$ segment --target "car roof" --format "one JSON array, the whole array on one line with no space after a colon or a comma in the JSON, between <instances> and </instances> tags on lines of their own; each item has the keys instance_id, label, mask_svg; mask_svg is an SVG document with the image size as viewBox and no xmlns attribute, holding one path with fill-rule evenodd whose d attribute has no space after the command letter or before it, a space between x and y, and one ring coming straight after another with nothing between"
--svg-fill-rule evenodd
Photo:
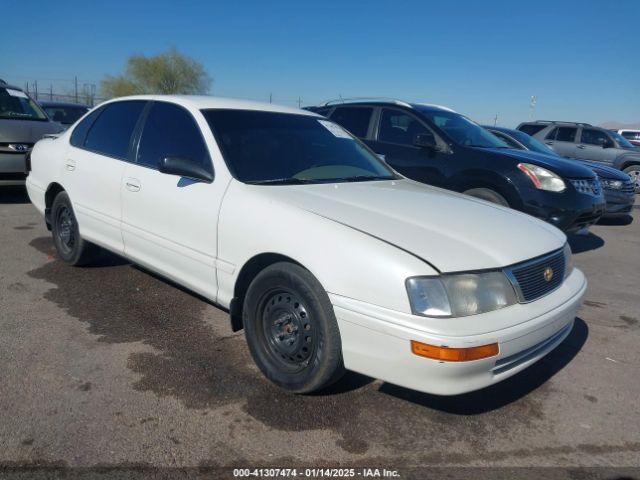
<instances>
[{"instance_id":1,"label":"car roof","mask_svg":"<svg viewBox=\"0 0 640 480\"><path fill-rule=\"evenodd\" d=\"M76 107L86 108L90 108L89 106L82 104L70 102L47 101L38 101L39 105L43 107L71 107L78 108Z\"/></svg>"},{"instance_id":2,"label":"car roof","mask_svg":"<svg viewBox=\"0 0 640 480\"><path fill-rule=\"evenodd\" d=\"M373 97L369 99L364 98L350 99L341 99L328 101L314 107L304 107L307 108L330 108L344 106L359 106L363 105L372 106L399 106L412 109L439 111L456 112L452 109L445 106L427 103L407 102L398 99L390 98L377 98Z\"/></svg>"},{"instance_id":3,"label":"car roof","mask_svg":"<svg viewBox=\"0 0 640 480\"><path fill-rule=\"evenodd\" d=\"M217 109L250 110L263 111L281 113L290 113L318 117L322 116L310 111L275 104L251 101L247 100L203 95L136 95L113 99L101 104L102 105L119 101L130 100L163 101L174 103L188 108L201 109Z\"/></svg>"}]
</instances>

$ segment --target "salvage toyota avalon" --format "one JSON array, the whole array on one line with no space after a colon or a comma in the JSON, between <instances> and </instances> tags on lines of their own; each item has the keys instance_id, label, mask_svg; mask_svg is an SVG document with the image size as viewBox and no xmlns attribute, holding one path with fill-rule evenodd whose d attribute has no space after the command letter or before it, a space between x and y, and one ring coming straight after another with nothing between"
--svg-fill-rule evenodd
<instances>
[{"instance_id":1,"label":"salvage toyota avalon","mask_svg":"<svg viewBox=\"0 0 640 480\"><path fill-rule=\"evenodd\" d=\"M565 235L554 227L530 216L487 202L411 181L394 172L362 143L335 123L311 112L249 102L208 97L138 96L107 102L89 113L58 138L39 141L33 149L27 187L32 202L44 215L60 259L72 265L87 265L101 247L113 251L199 294L229 311L233 330L244 329L251 355L266 377L284 389L299 393L317 391L337 380L347 369L420 391L448 395L475 390L500 381L526 368L552 350L569 334L587 285L584 275L573 266Z\"/></svg>"}]
</instances>

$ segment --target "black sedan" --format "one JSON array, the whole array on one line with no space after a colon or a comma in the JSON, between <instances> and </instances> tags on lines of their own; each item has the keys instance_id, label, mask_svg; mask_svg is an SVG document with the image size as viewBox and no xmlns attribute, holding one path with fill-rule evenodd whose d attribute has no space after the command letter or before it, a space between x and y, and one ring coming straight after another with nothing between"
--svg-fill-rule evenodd
<instances>
[{"instance_id":1,"label":"black sedan","mask_svg":"<svg viewBox=\"0 0 640 480\"><path fill-rule=\"evenodd\" d=\"M78 120L82 116L89 111L89 107L79 104L63 102L49 101L40 101L39 103L41 106L52 120L59 123L67 128Z\"/></svg>"},{"instance_id":2,"label":"black sedan","mask_svg":"<svg viewBox=\"0 0 640 480\"><path fill-rule=\"evenodd\" d=\"M631 213L635 198L633 181L626 173L599 163L583 160L572 160L590 168L599 178L604 192L606 203L606 210L604 217L626 216ZM533 151L562 159L558 154L536 139L521 131L499 127L485 126L491 132L514 149Z\"/></svg>"}]
</instances>

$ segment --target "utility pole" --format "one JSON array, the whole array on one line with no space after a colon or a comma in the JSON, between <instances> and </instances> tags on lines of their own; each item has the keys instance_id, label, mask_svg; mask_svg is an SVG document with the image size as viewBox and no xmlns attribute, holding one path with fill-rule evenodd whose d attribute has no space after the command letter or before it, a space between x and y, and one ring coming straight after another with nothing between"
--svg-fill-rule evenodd
<instances>
[{"instance_id":1,"label":"utility pole","mask_svg":"<svg viewBox=\"0 0 640 480\"><path fill-rule=\"evenodd\" d=\"M35 99L38 100L38 94L37 81L38 80L34 81L34 87Z\"/></svg>"},{"instance_id":2,"label":"utility pole","mask_svg":"<svg viewBox=\"0 0 640 480\"><path fill-rule=\"evenodd\" d=\"M78 103L78 80L77 76L74 77L75 95L75 103Z\"/></svg>"},{"instance_id":3,"label":"utility pole","mask_svg":"<svg viewBox=\"0 0 640 480\"><path fill-rule=\"evenodd\" d=\"M494 118L494 126L498 125L497 124L498 116L497 112Z\"/></svg>"},{"instance_id":4,"label":"utility pole","mask_svg":"<svg viewBox=\"0 0 640 480\"><path fill-rule=\"evenodd\" d=\"M272 101L272 93L270 93L269 96L269 102L271 105Z\"/></svg>"},{"instance_id":5,"label":"utility pole","mask_svg":"<svg viewBox=\"0 0 640 480\"><path fill-rule=\"evenodd\" d=\"M529 120L532 120L533 118L536 105L537 101L537 96L533 95L535 96L531 96L530 101L530 109Z\"/></svg>"},{"instance_id":6,"label":"utility pole","mask_svg":"<svg viewBox=\"0 0 640 480\"><path fill-rule=\"evenodd\" d=\"M50 83L50 101L53 101L53 92L52 83Z\"/></svg>"},{"instance_id":7,"label":"utility pole","mask_svg":"<svg viewBox=\"0 0 640 480\"><path fill-rule=\"evenodd\" d=\"M298 97L298 108L301 108L301 104L302 100L301 97Z\"/></svg>"}]
</instances>

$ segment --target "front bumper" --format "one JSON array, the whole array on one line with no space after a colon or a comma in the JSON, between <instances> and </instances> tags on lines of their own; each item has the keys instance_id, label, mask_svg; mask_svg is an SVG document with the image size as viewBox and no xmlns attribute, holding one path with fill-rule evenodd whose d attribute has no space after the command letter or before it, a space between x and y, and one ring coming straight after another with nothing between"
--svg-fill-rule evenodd
<instances>
[{"instance_id":1,"label":"front bumper","mask_svg":"<svg viewBox=\"0 0 640 480\"><path fill-rule=\"evenodd\" d=\"M558 193L539 190L531 188L525 188L519 189L523 200L523 211L548 222L567 233L574 232L596 223L605 212L605 200L603 195L595 196L576 192L570 187L564 192Z\"/></svg>"},{"instance_id":2,"label":"front bumper","mask_svg":"<svg viewBox=\"0 0 640 480\"><path fill-rule=\"evenodd\" d=\"M606 203L606 209L604 217L609 217L624 216L630 214L634 205L636 196L634 192L624 192L606 189L604 191Z\"/></svg>"},{"instance_id":3,"label":"front bumper","mask_svg":"<svg viewBox=\"0 0 640 480\"><path fill-rule=\"evenodd\" d=\"M24 185L27 174L26 159L26 154L22 153L0 153L0 186L17 185Z\"/></svg>"},{"instance_id":4,"label":"front bumper","mask_svg":"<svg viewBox=\"0 0 640 480\"><path fill-rule=\"evenodd\" d=\"M427 319L389 310L336 295L330 294L340 330L345 368L417 391L441 395L454 395L480 389L501 381L521 371L541 358L562 342L571 332L576 313L581 304L587 288L586 279L580 270L575 269L557 290L529 304L520 304L490 313L456 319L437 319L436 324ZM498 356L466 362L444 362L417 356L411 352L411 339L432 345L466 348L494 343L500 344ZM421 323L431 323L430 328L420 328ZM474 333L464 334L465 328L470 328ZM435 324L440 327L437 332L431 326ZM441 333L448 330L452 333L446 335ZM486 331L482 331L482 326L487 326Z\"/></svg>"}]
</instances>

